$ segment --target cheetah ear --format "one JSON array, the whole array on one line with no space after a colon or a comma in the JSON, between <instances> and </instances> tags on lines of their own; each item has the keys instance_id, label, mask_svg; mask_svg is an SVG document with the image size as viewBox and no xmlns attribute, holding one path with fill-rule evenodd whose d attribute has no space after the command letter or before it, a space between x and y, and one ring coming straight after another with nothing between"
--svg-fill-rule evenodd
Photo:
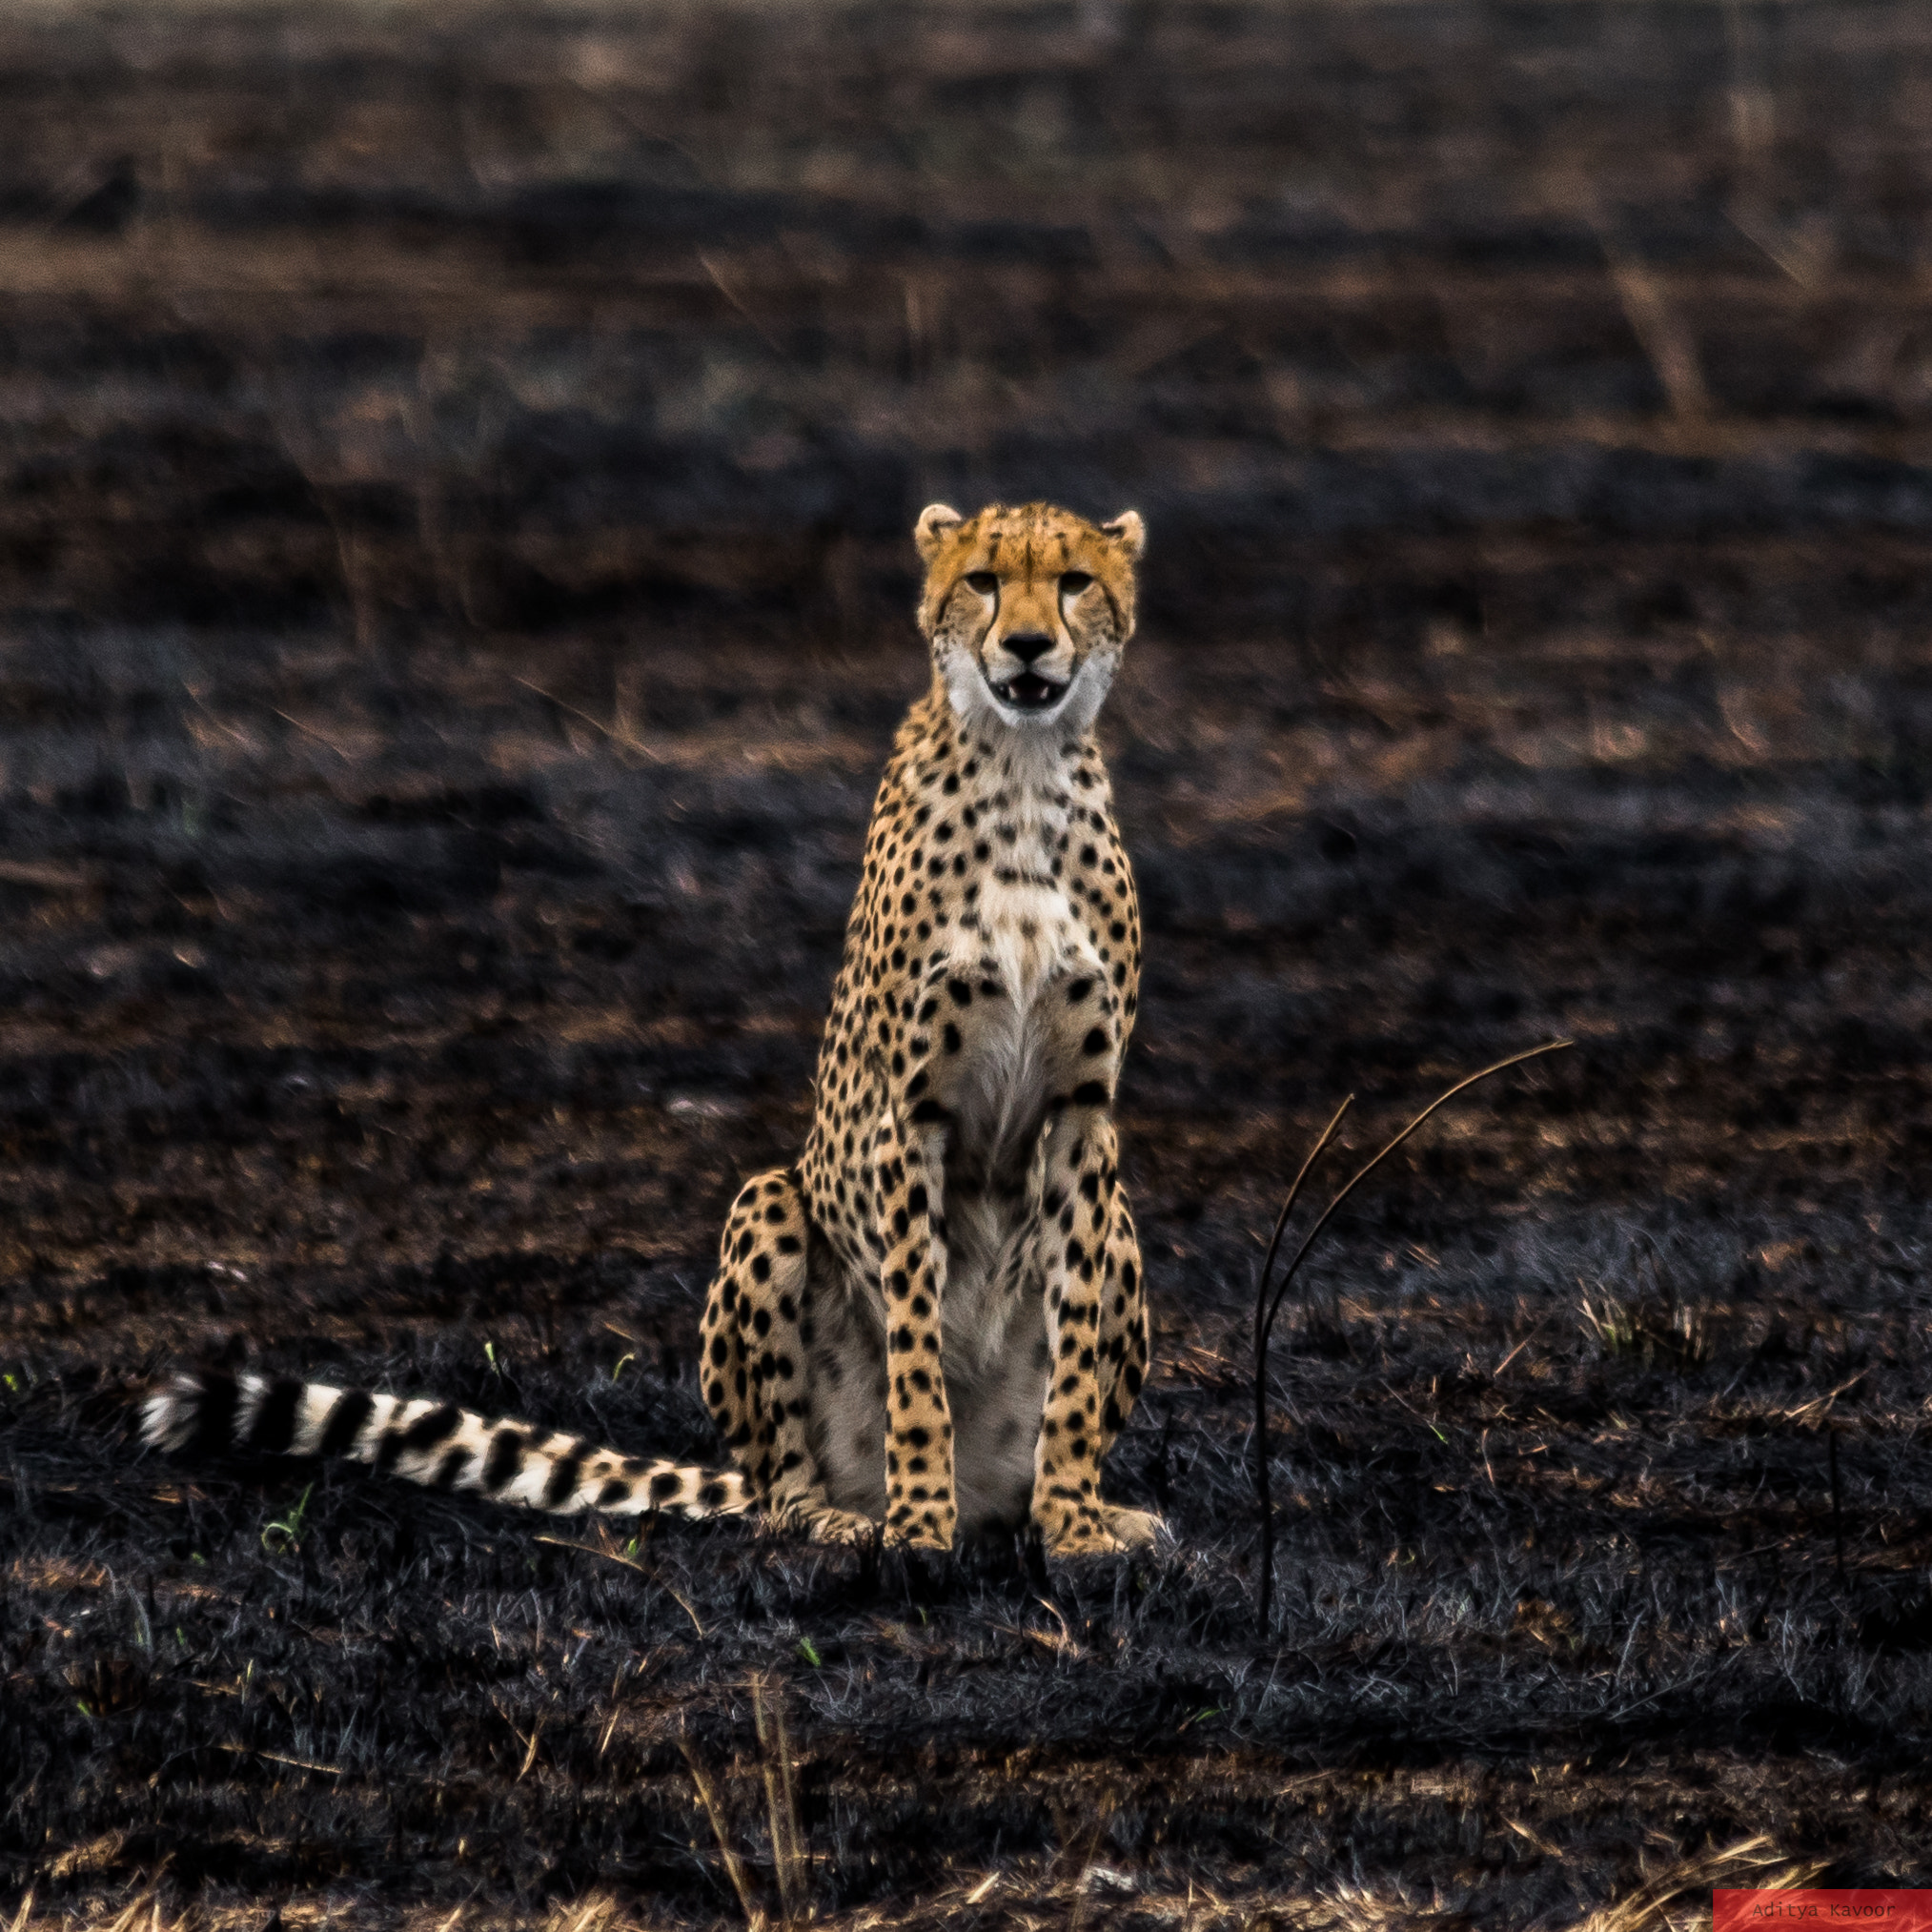
<instances>
[{"instance_id":1,"label":"cheetah ear","mask_svg":"<svg viewBox=\"0 0 1932 1932\"><path fill-rule=\"evenodd\" d=\"M1145 523L1138 512L1129 509L1109 521L1099 525L1102 534L1121 542L1128 552L1130 560L1137 561L1144 553L1146 541Z\"/></svg>"},{"instance_id":2,"label":"cheetah ear","mask_svg":"<svg viewBox=\"0 0 1932 1932\"><path fill-rule=\"evenodd\" d=\"M944 503L936 502L925 507L920 515L914 528L914 538L923 559L930 565L949 536L958 529L964 520L960 513Z\"/></svg>"}]
</instances>

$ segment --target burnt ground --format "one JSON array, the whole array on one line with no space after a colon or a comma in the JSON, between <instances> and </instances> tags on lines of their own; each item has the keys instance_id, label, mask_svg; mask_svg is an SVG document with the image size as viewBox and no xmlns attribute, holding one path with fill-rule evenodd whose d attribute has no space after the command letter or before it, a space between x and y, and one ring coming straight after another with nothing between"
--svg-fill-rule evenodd
<instances>
[{"instance_id":1,"label":"burnt ground","mask_svg":"<svg viewBox=\"0 0 1932 1932\"><path fill-rule=\"evenodd\" d=\"M44 1925L142 1908L210 1924L714 1924L782 1898L857 1923L1571 1923L1659 1869L1755 1836L1841 1883L1924 1879L1932 1862L1931 1208L1932 620L1932 19L1910 4L867 7L83 10L33 0L0 28L0 1893ZM714 1454L690 1362L715 1228L738 1176L794 1151L875 770L922 674L907 529L924 500L1040 494L1149 518L1145 617L1106 729L1148 919L1149 978L1121 1108L1158 1321L1157 1373L1110 1465L1115 1494L1167 1512L1174 1546L1148 1562L1048 1573L1023 1549L942 1566L816 1551L731 1525L654 1528L639 1546L333 1469L177 1463L133 1452L130 1397L171 1362L241 1359L506 1408L648 1453ZM1460 1070L1561 1032L1575 1051L1488 1086L1421 1135L1338 1226L1284 1315L1272 1380L1280 1590L1257 1633L1244 1310L1281 1187L1344 1091L1363 1148ZM766 1825L780 1719L791 1743L799 1858Z\"/></svg>"}]
</instances>

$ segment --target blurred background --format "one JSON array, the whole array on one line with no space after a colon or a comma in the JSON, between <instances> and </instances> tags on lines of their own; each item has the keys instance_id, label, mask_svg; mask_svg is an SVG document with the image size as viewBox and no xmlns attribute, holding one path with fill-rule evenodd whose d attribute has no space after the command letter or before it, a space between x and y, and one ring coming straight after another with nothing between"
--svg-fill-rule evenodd
<instances>
[{"instance_id":1,"label":"blurred background","mask_svg":"<svg viewBox=\"0 0 1932 1932\"><path fill-rule=\"evenodd\" d=\"M235 1080L255 1096L248 1150L275 1164L336 1120L372 1183L418 1141L384 1110L500 1105L540 1137L550 1098L614 1109L691 1083L700 1107L773 1111L726 1134L733 1169L794 1145L873 781L896 717L925 683L908 525L925 500L1047 498L1150 520L1143 632L1108 720L1155 944L1133 1104L1214 1112L1201 1198L1241 1179L1347 1087L1579 1027L1628 1059L1592 1090L1591 1187L1626 1162L1763 1194L1762 1170L1879 1175L1921 1126L1915 910L1923 888L1932 328L1926 317L1932 20L1889 5L1060 7L778 7L16 10L3 29L10 135L0 168L0 748L10 921L0 1093L17 1164L53 1163L51 1193L14 1201L10 1265L73 1265L76 1132L114 1136L114 1186L153 1200L113 1241L131 1261L200 1254L226 1164ZM302 1235L319 1254L379 1255L383 1229L341 1204ZM624 1182L577 1205L661 1248ZM412 1189L394 1210L460 1243L449 1201ZM1541 1183L1576 1180L1570 1131L1538 1149Z\"/></svg>"},{"instance_id":2,"label":"blurred background","mask_svg":"<svg viewBox=\"0 0 1932 1932\"><path fill-rule=\"evenodd\" d=\"M1555 1922L1638 1878L1637 1846L1691 1854L1757 1831L1867 1876L1922 1867L1924 1810L1899 1780L1932 1729L1932 1450L1926 1441L1932 739L1932 11L1904 2L1055 0L1026 4L86 6L16 0L0 31L0 1486L22 1773L0 1854L60 1912L153 1877L244 1903L356 1882L444 1916L477 1880L456 1815L388 1791L447 1775L505 1843L490 1895L530 1901L640 1884L695 1922L734 1905L710 1844L668 1724L754 1752L742 1671L789 1668L829 1909L893 1895L961 1901L984 1870L1100 1923L1078 1844L1145 1899L1205 1886L1422 1885L1484 1922ZM1149 522L1142 624L1103 725L1148 921L1149 973L1121 1111L1155 1304L1159 1373L1115 1460L1120 1495L1168 1510L1181 1539L1159 1589L1102 1599L957 1579L872 1620L740 1537L660 1537L702 1642L662 1590L526 1541L491 1512L327 1474L302 1538L267 1534L302 1488L130 1461L124 1395L171 1359L242 1359L453 1395L681 1454L716 1453L686 1366L720 1217L739 1176L794 1154L876 773L927 664L912 622L918 508L1038 497ZM1366 1145L1463 1069L1561 1032L1581 1043L1432 1129L1322 1255L1282 1326L1276 1480L1289 1586L1254 1675L1243 1312L1281 1185L1345 1091ZM574 1602L600 1647L580 1688L501 1677L504 1637ZM299 1689L275 1708L207 1701L258 1661ZM647 1711L597 1700L645 1649L666 1675ZM135 1643L119 1577L181 1650ZM1003 1660L955 1695L937 1686L978 1642ZM800 1661L799 1637L852 1664L838 1692ZM905 1846L878 1793L926 1820Z\"/></svg>"}]
</instances>

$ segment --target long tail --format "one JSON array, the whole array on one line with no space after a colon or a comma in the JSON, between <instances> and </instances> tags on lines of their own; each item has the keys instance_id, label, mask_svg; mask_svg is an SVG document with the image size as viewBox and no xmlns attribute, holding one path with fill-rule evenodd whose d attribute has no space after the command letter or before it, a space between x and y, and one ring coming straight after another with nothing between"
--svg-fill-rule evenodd
<instances>
[{"instance_id":1,"label":"long tail","mask_svg":"<svg viewBox=\"0 0 1932 1932\"><path fill-rule=\"evenodd\" d=\"M741 1473L623 1456L577 1437L422 1398L409 1400L294 1379L202 1373L179 1376L151 1395L142 1409L141 1434L149 1445L169 1450L228 1451L348 1457L437 1490L477 1492L498 1501L563 1514L591 1510L622 1516L659 1511L695 1518L746 1512L754 1503Z\"/></svg>"}]
</instances>

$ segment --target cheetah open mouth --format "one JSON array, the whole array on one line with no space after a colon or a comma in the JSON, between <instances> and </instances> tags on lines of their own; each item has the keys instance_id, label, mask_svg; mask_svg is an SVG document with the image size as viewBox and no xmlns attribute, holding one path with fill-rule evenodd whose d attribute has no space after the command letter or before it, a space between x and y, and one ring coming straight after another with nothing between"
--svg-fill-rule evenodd
<instances>
[{"instance_id":1,"label":"cheetah open mouth","mask_svg":"<svg viewBox=\"0 0 1932 1932\"><path fill-rule=\"evenodd\" d=\"M1018 710L1045 710L1056 703L1066 691L1066 683L1056 683L1029 670L1022 672L1003 683L991 683L991 689L1003 702Z\"/></svg>"}]
</instances>

